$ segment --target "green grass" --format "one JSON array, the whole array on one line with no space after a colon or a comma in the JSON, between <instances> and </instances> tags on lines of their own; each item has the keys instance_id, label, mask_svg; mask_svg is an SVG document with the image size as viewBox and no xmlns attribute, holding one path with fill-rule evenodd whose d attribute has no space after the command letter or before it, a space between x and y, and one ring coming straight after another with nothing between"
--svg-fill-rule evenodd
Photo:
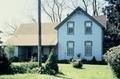
<instances>
[{"instance_id":1,"label":"green grass","mask_svg":"<svg viewBox=\"0 0 120 79\"><path fill-rule=\"evenodd\" d=\"M73 68L71 64L59 64L60 72L62 72L62 74L59 74L55 76L46 75L36 74L32 74L26 73L28 74L22 74L8 75L4 75L0 76L0 79L115 79L109 67L110 66L104 65L89 65L87 64L83 65L83 69L77 69Z\"/></svg>"}]
</instances>

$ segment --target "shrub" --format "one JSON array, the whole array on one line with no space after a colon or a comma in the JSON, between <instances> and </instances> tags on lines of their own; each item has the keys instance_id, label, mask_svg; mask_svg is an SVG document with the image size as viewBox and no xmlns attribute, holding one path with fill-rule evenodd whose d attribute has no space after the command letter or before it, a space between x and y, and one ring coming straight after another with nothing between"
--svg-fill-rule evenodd
<instances>
[{"instance_id":1,"label":"shrub","mask_svg":"<svg viewBox=\"0 0 120 79\"><path fill-rule=\"evenodd\" d=\"M55 53L55 51L56 50L52 49L50 54L46 62L45 63L45 69L48 74L52 74L55 73L55 74L59 72L58 64L57 63L57 59Z\"/></svg>"},{"instance_id":2,"label":"shrub","mask_svg":"<svg viewBox=\"0 0 120 79\"><path fill-rule=\"evenodd\" d=\"M105 59L109 64L112 69L113 73L120 79L120 46L116 47L114 47L109 49L105 55L104 57Z\"/></svg>"},{"instance_id":3,"label":"shrub","mask_svg":"<svg viewBox=\"0 0 120 79\"><path fill-rule=\"evenodd\" d=\"M45 70L44 67L35 67L37 68L33 68L31 71L31 73L36 73L45 74Z\"/></svg>"},{"instance_id":4,"label":"shrub","mask_svg":"<svg viewBox=\"0 0 120 79\"><path fill-rule=\"evenodd\" d=\"M27 69L27 68L32 69L38 66L38 64L34 62L30 62L28 63L24 63L20 65L24 67Z\"/></svg>"},{"instance_id":5,"label":"shrub","mask_svg":"<svg viewBox=\"0 0 120 79\"><path fill-rule=\"evenodd\" d=\"M82 59L81 61L82 63L86 63L89 62L85 59Z\"/></svg>"},{"instance_id":6,"label":"shrub","mask_svg":"<svg viewBox=\"0 0 120 79\"><path fill-rule=\"evenodd\" d=\"M97 62L95 57L95 55L91 61L93 64L97 64Z\"/></svg>"},{"instance_id":7,"label":"shrub","mask_svg":"<svg viewBox=\"0 0 120 79\"><path fill-rule=\"evenodd\" d=\"M11 57L10 60L12 62L19 62L19 58L15 56L13 57Z\"/></svg>"},{"instance_id":8,"label":"shrub","mask_svg":"<svg viewBox=\"0 0 120 79\"><path fill-rule=\"evenodd\" d=\"M37 67L38 66L37 63L31 62L27 63L24 63L17 66L18 65L13 65L11 66L12 70L11 74L12 72L13 74L16 73L31 73L31 71L32 69Z\"/></svg>"},{"instance_id":9,"label":"shrub","mask_svg":"<svg viewBox=\"0 0 120 79\"><path fill-rule=\"evenodd\" d=\"M12 65L11 68L11 72L12 74L21 73L26 73L27 69L23 66L18 66Z\"/></svg>"},{"instance_id":10,"label":"shrub","mask_svg":"<svg viewBox=\"0 0 120 79\"><path fill-rule=\"evenodd\" d=\"M42 59L42 62L45 63L48 57L47 55L44 55Z\"/></svg>"},{"instance_id":11,"label":"shrub","mask_svg":"<svg viewBox=\"0 0 120 79\"><path fill-rule=\"evenodd\" d=\"M8 74L9 72L11 62L9 61L6 55L3 51L0 51L0 74Z\"/></svg>"},{"instance_id":12,"label":"shrub","mask_svg":"<svg viewBox=\"0 0 120 79\"><path fill-rule=\"evenodd\" d=\"M73 60L72 63L74 68L82 68L83 65L80 59L75 59L77 60Z\"/></svg>"},{"instance_id":13,"label":"shrub","mask_svg":"<svg viewBox=\"0 0 120 79\"><path fill-rule=\"evenodd\" d=\"M70 61L65 59L63 60L58 60L58 63L67 64L71 63L70 62Z\"/></svg>"}]
</instances>

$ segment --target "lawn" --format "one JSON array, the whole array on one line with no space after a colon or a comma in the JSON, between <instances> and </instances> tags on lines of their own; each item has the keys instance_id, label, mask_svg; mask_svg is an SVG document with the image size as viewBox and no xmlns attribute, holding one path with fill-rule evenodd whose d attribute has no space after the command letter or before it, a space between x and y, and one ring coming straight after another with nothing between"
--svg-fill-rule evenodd
<instances>
[{"instance_id":1,"label":"lawn","mask_svg":"<svg viewBox=\"0 0 120 79\"><path fill-rule=\"evenodd\" d=\"M115 79L109 67L110 66L104 65L94 65L84 64L83 69L77 69L73 68L71 64L59 64L59 69L60 67L61 74L59 74L55 76L46 75L36 74L29 74L31 73L23 74L8 75L4 75L0 76L0 79Z\"/></svg>"}]
</instances>

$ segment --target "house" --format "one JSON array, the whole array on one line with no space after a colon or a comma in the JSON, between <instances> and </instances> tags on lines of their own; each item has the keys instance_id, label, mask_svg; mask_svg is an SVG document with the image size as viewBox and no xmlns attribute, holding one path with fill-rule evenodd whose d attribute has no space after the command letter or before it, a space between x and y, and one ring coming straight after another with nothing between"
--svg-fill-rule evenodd
<instances>
[{"instance_id":1,"label":"house","mask_svg":"<svg viewBox=\"0 0 120 79\"><path fill-rule=\"evenodd\" d=\"M77 57L79 54L82 59L91 60L94 56L96 59L96 60L100 61L102 60L103 46L103 32L105 28L106 24L106 20L105 16L98 16L93 17L91 16L82 9L79 7L78 7L68 16L60 23L42 23L42 50L43 55L49 55L50 51L52 48L56 48L56 52L58 56L58 60L62 60L66 59L68 60L72 58L77 58ZM37 34L37 25L36 25L32 23L26 23L28 24L23 24L19 26L14 35L8 38L7 42L11 42L12 43L16 46L15 53L14 55L17 56L22 59L30 59L32 55L33 56L37 56L37 47L38 43Z\"/></svg>"},{"instance_id":2,"label":"house","mask_svg":"<svg viewBox=\"0 0 120 79\"><path fill-rule=\"evenodd\" d=\"M17 29L14 34L14 35L11 36L7 39L6 44L9 43L11 43L16 46L14 56L16 56L20 58L22 60L26 60L27 58L27 60L31 58L31 56L33 56L37 57L37 51L38 41L37 36L38 38L37 32L38 34L37 25L33 23L24 23L26 24L21 24ZM43 54L48 56L50 52L51 49L56 47L57 43L57 31L54 29L58 23L42 23L42 48Z\"/></svg>"},{"instance_id":3,"label":"house","mask_svg":"<svg viewBox=\"0 0 120 79\"><path fill-rule=\"evenodd\" d=\"M103 31L105 28L103 24L105 23L102 24L98 21L96 21L100 19L97 19L101 17L99 17L95 19L95 18L91 16L82 9L79 7L77 8L67 17L59 24L57 26L55 29L57 30L58 38L58 59L61 60L66 59L77 58L78 54L80 57L80 58L88 60L92 60L93 58L94 57L95 57L97 61L101 61L102 60L103 46L103 33L104 35Z\"/></svg>"}]
</instances>

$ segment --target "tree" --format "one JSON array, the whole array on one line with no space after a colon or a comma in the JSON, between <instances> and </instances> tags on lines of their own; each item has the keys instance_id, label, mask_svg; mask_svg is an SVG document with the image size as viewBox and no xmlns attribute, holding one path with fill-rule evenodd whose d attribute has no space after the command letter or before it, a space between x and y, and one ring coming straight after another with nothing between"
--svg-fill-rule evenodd
<instances>
[{"instance_id":1,"label":"tree","mask_svg":"<svg viewBox=\"0 0 120 79\"><path fill-rule=\"evenodd\" d=\"M13 23L5 22L4 25L1 25L4 27L3 32L4 35L9 35L7 36L11 35L15 35L14 34L17 29L18 25L15 23Z\"/></svg>"},{"instance_id":2,"label":"tree","mask_svg":"<svg viewBox=\"0 0 120 79\"><path fill-rule=\"evenodd\" d=\"M4 50L1 46L0 48L0 74L4 74L9 73L10 65L11 64L6 55L4 52Z\"/></svg>"},{"instance_id":3,"label":"tree","mask_svg":"<svg viewBox=\"0 0 120 79\"><path fill-rule=\"evenodd\" d=\"M78 1L74 0L71 0L71 2L72 6L69 6L68 4L68 8L74 9L78 7L79 6L85 10L87 12L88 12L88 8L90 4L90 0L76 0Z\"/></svg>"},{"instance_id":4,"label":"tree","mask_svg":"<svg viewBox=\"0 0 120 79\"><path fill-rule=\"evenodd\" d=\"M82 8L88 13L91 11L92 11L92 15L95 16L99 16L100 14L101 12L102 14L102 9L105 5L106 2L101 2L97 0L76 0L78 1L74 0L71 0L71 5L73 6L69 6L70 4L68 6L68 8L73 9L77 8L79 6Z\"/></svg>"},{"instance_id":5,"label":"tree","mask_svg":"<svg viewBox=\"0 0 120 79\"><path fill-rule=\"evenodd\" d=\"M5 53L7 54L8 58L10 58L14 56L15 46L12 44L10 43L9 42L5 48Z\"/></svg>"},{"instance_id":6,"label":"tree","mask_svg":"<svg viewBox=\"0 0 120 79\"><path fill-rule=\"evenodd\" d=\"M111 35L115 34L116 36L119 32L120 34L120 1L118 0L106 0L109 4L109 5L105 7L104 11L107 15L108 20L107 23L107 32Z\"/></svg>"},{"instance_id":7,"label":"tree","mask_svg":"<svg viewBox=\"0 0 120 79\"><path fill-rule=\"evenodd\" d=\"M85 11L88 12L88 1L87 4L85 0L82 0L83 4L84 2Z\"/></svg>"},{"instance_id":8,"label":"tree","mask_svg":"<svg viewBox=\"0 0 120 79\"><path fill-rule=\"evenodd\" d=\"M92 4L93 10L93 16L98 16L98 7L97 9L98 6L96 0L93 0Z\"/></svg>"},{"instance_id":9,"label":"tree","mask_svg":"<svg viewBox=\"0 0 120 79\"><path fill-rule=\"evenodd\" d=\"M63 12L65 4L65 0L44 0L43 5L42 3L42 8L44 12L45 12L52 22L61 22L63 16Z\"/></svg>"},{"instance_id":10,"label":"tree","mask_svg":"<svg viewBox=\"0 0 120 79\"><path fill-rule=\"evenodd\" d=\"M106 29L105 33L106 31L105 35L110 37L111 42L108 42L108 46L109 44L108 48L116 46L120 44L120 40L119 42L120 38L120 4L119 0L105 0L110 4L103 9L104 14L108 15L107 16L107 24ZM106 45L105 46L106 48Z\"/></svg>"}]
</instances>

